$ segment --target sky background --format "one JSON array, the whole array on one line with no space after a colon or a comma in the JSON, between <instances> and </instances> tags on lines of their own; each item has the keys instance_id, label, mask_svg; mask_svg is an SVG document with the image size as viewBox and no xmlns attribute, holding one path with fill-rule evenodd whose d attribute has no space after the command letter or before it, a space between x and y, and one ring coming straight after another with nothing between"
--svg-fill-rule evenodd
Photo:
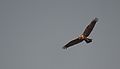
<instances>
[{"instance_id":1,"label":"sky background","mask_svg":"<svg viewBox=\"0 0 120 69\"><path fill-rule=\"evenodd\" d=\"M120 69L120 16L120 1L118 0L0 0L0 69ZM82 33L85 28L95 17L98 17L99 19L94 29L89 37L93 39L93 43L87 44L85 42L78 44L73 47L72 47L67 50L63 50L62 47L68 42L73 39L77 37Z\"/></svg>"}]
</instances>

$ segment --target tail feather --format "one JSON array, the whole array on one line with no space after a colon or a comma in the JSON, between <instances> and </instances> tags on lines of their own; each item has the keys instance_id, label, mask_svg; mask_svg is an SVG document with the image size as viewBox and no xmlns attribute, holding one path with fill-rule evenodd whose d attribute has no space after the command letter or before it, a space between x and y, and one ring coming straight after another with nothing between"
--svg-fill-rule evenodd
<instances>
[{"instance_id":1,"label":"tail feather","mask_svg":"<svg viewBox=\"0 0 120 69\"><path fill-rule=\"evenodd\" d=\"M92 42L92 39L87 38L86 40L85 38L85 42L88 43Z\"/></svg>"}]
</instances>

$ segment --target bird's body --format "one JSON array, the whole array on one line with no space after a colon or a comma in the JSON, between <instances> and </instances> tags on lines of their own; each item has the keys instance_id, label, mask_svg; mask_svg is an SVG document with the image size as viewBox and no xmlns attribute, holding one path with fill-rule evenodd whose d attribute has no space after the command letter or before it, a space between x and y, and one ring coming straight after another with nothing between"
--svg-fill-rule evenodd
<instances>
[{"instance_id":1,"label":"bird's body","mask_svg":"<svg viewBox=\"0 0 120 69\"><path fill-rule=\"evenodd\" d=\"M91 41L93 40L88 38L88 37L92 31L95 25L98 20L98 18L94 18L96 19L92 20L90 24L86 27L84 32L77 38L71 41L64 46L63 49L67 49L67 48L75 45L76 44L81 43L79 42L85 41L87 43L93 42Z\"/></svg>"}]
</instances>

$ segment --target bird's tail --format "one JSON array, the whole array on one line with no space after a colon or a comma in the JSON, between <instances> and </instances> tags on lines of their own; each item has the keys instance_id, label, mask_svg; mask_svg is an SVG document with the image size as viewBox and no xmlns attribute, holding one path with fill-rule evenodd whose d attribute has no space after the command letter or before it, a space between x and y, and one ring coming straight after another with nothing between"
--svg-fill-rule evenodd
<instances>
[{"instance_id":1,"label":"bird's tail","mask_svg":"<svg viewBox=\"0 0 120 69\"><path fill-rule=\"evenodd\" d=\"M92 42L92 39L87 38L86 37L85 42L88 43Z\"/></svg>"}]
</instances>

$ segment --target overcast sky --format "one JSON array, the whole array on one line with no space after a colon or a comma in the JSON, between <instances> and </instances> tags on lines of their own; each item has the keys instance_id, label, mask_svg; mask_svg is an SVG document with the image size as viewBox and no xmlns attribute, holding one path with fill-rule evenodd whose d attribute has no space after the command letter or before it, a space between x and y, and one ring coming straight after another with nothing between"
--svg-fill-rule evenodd
<instances>
[{"instance_id":1,"label":"overcast sky","mask_svg":"<svg viewBox=\"0 0 120 69\"><path fill-rule=\"evenodd\" d=\"M120 1L118 0L0 0L0 69L120 69L120 16ZM82 33L85 28L95 17L98 17L99 19L94 29L89 37L93 39L93 43L86 44L85 42L78 44L73 47L72 47L67 50L63 50L62 47L68 42L73 39L77 37Z\"/></svg>"}]
</instances>

